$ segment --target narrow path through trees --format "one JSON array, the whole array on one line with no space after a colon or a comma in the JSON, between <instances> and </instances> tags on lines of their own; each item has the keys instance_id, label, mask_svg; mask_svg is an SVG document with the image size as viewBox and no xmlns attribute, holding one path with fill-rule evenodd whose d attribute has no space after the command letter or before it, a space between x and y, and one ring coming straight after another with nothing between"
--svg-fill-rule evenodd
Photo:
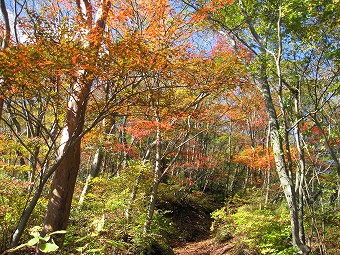
<instances>
[{"instance_id":1,"label":"narrow path through trees","mask_svg":"<svg viewBox=\"0 0 340 255\"><path fill-rule=\"evenodd\" d=\"M181 247L177 247L173 249L175 254L178 255L231 255L230 251L234 246L235 240L233 239L225 243L220 243L216 242L214 238L210 238L200 241L187 243L186 245Z\"/></svg>"}]
</instances>

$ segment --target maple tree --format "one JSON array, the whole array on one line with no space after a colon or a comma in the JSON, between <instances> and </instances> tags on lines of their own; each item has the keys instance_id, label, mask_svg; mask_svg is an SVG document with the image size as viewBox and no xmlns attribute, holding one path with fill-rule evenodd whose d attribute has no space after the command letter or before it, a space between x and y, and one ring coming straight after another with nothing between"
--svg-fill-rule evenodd
<instances>
[{"instance_id":1,"label":"maple tree","mask_svg":"<svg viewBox=\"0 0 340 255\"><path fill-rule=\"evenodd\" d=\"M211 92L200 92L217 88L231 81L225 77L230 70L207 58L202 60L202 56L195 56L191 53L189 44L178 44L178 42L190 36L189 28L184 26L180 14L175 14L166 1L159 3L157 15L149 15L156 10L148 2L140 3L120 3L118 9L112 10L110 1L103 1L97 4L86 1L61 1L59 5L52 5L51 13L42 8L40 13L36 12L31 20L27 19L21 25L27 36L27 40L24 44L15 46L12 50L2 55L2 66L6 76L10 77L11 96L6 111L10 112L16 102L13 97L31 98L32 102L43 100L37 107L39 118L34 117L35 109L21 108L30 118L21 121L32 121L37 129L43 127L44 132L35 134L34 139L41 137L46 144L38 145L30 153L35 161L39 162L40 153L45 158L39 165L38 172L33 165L32 180L38 176L40 180L29 206L24 209L19 225L13 236L12 246L16 245L49 177L54 174L46 217L44 233L52 232L66 228L68 220L73 192L80 163L80 142L82 137L110 112L119 112L126 104L137 105L143 100L152 101L159 96L161 91L165 101L177 100L170 97L176 87L181 88L188 87L197 91L193 98L182 105L183 108L192 107ZM57 20L51 21L57 13L73 9L78 10L69 17L65 17L65 21L70 23L65 27ZM142 17L143 22L136 31L132 24ZM171 108L164 100L164 109L167 113ZM40 94L41 88L46 91L47 101L45 102L45 94ZM89 119L85 119L87 112L94 116ZM154 91L145 98L145 91ZM44 118L49 118L48 127L44 122ZM51 28L61 28L60 33ZM105 101L95 100L105 96ZM73 31L69 29L71 25L77 29ZM48 146L47 155L45 150L43 146ZM26 143L22 140L22 145L27 148ZM204 66L206 73L200 71ZM108 34L103 30L107 27ZM55 155L57 160L51 160ZM134 12L132 6L137 8ZM158 85L154 87L155 80ZM49 131L53 131L53 136Z\"/></svg>"}]
</instances>

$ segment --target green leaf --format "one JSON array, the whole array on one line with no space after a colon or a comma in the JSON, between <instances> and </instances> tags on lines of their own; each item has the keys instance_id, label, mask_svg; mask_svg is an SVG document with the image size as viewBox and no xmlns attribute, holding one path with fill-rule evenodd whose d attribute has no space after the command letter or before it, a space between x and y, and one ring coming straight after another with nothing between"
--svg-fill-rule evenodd
<instances>
[{"instance_id":1,"label":"green leaf","mask_svg":"<svg viewBox=\"0 0 340 255\"><path fill-rule=\"evenodd\" d=\"M38 243L40 239L39 236L37 236L33 238L28 241L27 244L29 246L33 246Z\"/></svg>"},{"instance_id":2,"label":"green leaf","mask_svg":"<svg viewBox=\"0 0 340 255\"><path fill-rule=\"evenodd\" d=\"M45 237L40 237L42 236L39 237L41 241L42 240L44 242L48 242L50 239L50 235L46 235Z\"/></svg>"},{"instance_id":3,"label":"green leaf","mask_svg":"<svg viewBox=\"0 0 340 255\"><path fill-rule=\"evenodd\" d=\"M43 228L39 226L35 226L33 227L28 231L30 231L30 235L36 238L36 237L40 237L40 233L42 229Z\"/></svg>"},{"instance_id":4,"label":"green leaf","mask_svg":"<svg viewBox=\"0 0 340 255\"><path fill-rule=\"evenodd\" d=\"M12 216L8 211L5 215L5 222L6 222L10 221L13 217Z\"/></svg>"},{"instance_id":5,"label":"green leaf","mask_svg":"<svg viewBox=\"0 0 340 255\"><path fill-rule=\"evenodd\" d=\"M79 252L82 252L83 251L83 247L79 247L75 249Z\"/></svg>"},{"instance_id":6,"label":"green leaf","mask_svg":"<svg viewBox=\"0 0 340 255\"><path fill-rule=\"evenodd\" d=\"M56 251L59 247L55 244L51 243L45 243L40 245L39 244L39 249L43 252L47 253Z\"/></svg>"},{"instance_id":7,"label":"green leaf","mask_svg":"<svg viewBox=\"0 0 340 255\"><path fill-rule=\"evenodd\" d=\"M66 230L60 230L56 231L49 233L49 235L60 234L65 234L66 232Z\"/></svg>"},{"instance_id":8,"label":"green leaf","mask_svg":"<svg viewBox=\"0 0 340 255\"><path fill-rule=\"evenodd\" d=\"M27 243L23 243L25 244L22 244L16 247L5 251L7 253L15 251L27 246L29 245Z\"/></svg>"}]
</instances>

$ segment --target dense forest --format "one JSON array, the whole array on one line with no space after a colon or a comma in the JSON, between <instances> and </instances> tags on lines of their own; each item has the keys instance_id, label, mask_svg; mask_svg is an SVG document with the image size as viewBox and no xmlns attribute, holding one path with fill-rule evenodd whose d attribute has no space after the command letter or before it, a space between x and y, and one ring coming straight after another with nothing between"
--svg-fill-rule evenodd
<instances>
[{"instance_id":1,"label":"dense forest","mask_svg":"<svg viewBox=\"0 0 340 255\"><path fill-rule=\"evenodd\" d=\"M0 254L175 254L176 248L191 242L213 238L213 246L231 245L221 251L189 254L220 254L247 255L268 254L285 255L300 254L335 255L340 253L340 75L340 0L64 0L0 0L1 13L0 31Z\"/></svg>"}]
</instances>

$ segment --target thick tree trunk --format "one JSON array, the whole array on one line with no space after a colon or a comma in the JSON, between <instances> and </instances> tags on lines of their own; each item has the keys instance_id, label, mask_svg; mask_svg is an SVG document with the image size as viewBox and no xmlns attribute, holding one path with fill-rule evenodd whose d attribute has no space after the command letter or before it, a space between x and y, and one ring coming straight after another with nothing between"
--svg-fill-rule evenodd
<instances>
[{"instance_id":1,"label":"thick tree trunk","mask_svg":"<svg viewBox=\"0 0 340 255\"><path fill-rule=\"evenodd\" d=\"M65 123L62 133L59 155L63 155L67 149L68 151L55 173L52 183L49 201L46 214L43 234L59 230L65 230L67 225L70 213L72 199L76 180L80 163L80 139L75 142L71 142L80 135L83 129L85 114L91 83L90 81L89 83L85 84L76 83L73 91L70 96ZM58 244L62 244L62 239Z\"/></svg>"},{"instance_id":2,"label":"thick tree trunk","mask_svg":"<svg viewBox=\"0 0 340 255\"><path fill-rule=\"evenodd\" d=\"M67 149L67 153L60 164L55 173L52 183L48 206L44 224L43 234L59 230L65 230L68 222L73 194L80 163L80 148L81 140L78 139L83 130L86 109L91 87L93 82L91 70L80 69L76 74L77 79L72 88L70 95L64 127L62 131L61 141L59 151L59 155L63 155ZM83 37L81 40L84 48L89 50L88 58L95 62L102 40L105 24L111 3L106 0L102 0L97 10L94 21L93 22L94 11L94 7L89 1L80 0L76 1L78 9L78 13L83 21L84 28ZM63 240L63 235L62 238L55 237L57 244L61 245Z\"/></svg>"}]
</instances>

